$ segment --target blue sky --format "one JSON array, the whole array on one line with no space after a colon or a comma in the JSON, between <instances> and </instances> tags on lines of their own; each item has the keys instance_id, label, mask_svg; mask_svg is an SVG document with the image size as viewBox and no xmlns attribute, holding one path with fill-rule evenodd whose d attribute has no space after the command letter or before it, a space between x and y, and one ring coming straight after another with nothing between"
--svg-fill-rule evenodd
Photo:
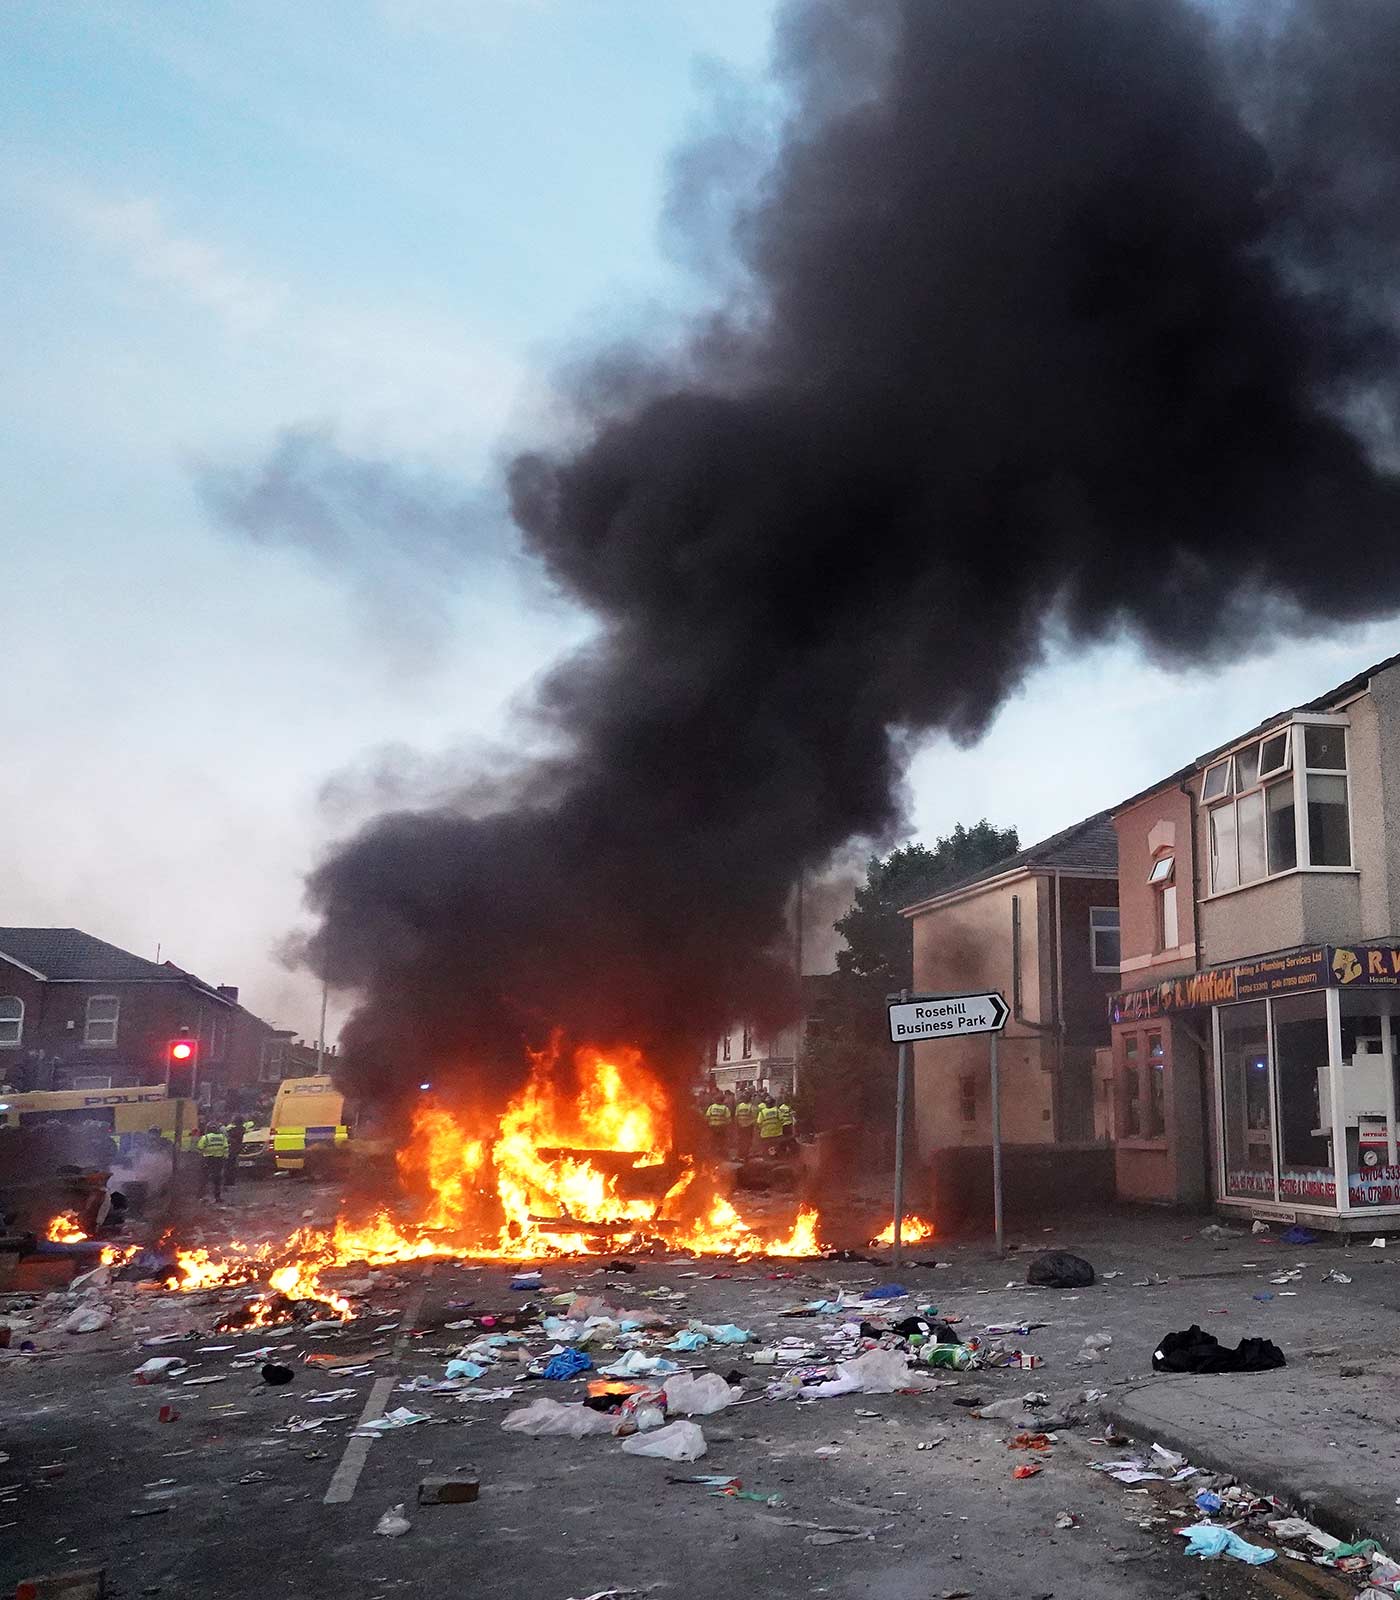
<instances>
[{"instance_id":1,"label":"blue sky","mask_svg":"<svg viewBox=\"0 0 1400 1600\"><path fill-rule=\"evenodd\" d=\"M535 673L586 627L509 561L490 561L431 590L397 570L344 571L303 551L255 546L213 527L194 490L194 465L260 460L288 427L470 490L511 442L530 438L551 416L550 371L602 333L657 325L697 291L660 245L667 156L702 107L701 81L719 65L743 78L762 71L771 10L759 0L352 0L200 5L9 0L0 27L0 341L9 425L0 436L8 763L0 794L0 922L76 924L145 954L162 952L216 982L239 982L253 1007L282 1026L315 1027L315 985L279 964L274 948L300 920L301 877L321 849L370 805L356 778L395 746L430 773L511 738L508 711ZM1396 648L1394 627L1308 643L1258 639L1260 654L1233 670L1185 677L1152 671L1121 641L1036 674L975 751L931 745L912 769L911 825L927 834L984 814L1036 838L1122 796L1279 705L1310 696Z\"/></svg>"}]
</instances>

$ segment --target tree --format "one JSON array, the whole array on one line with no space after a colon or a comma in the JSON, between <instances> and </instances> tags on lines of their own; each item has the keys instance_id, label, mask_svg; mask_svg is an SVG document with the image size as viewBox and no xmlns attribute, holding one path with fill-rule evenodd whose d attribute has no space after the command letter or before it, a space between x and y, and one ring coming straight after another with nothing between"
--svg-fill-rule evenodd
<instances>
[{"instance_id":1,"label":"tree","mask_svg":"<svg viewBox=\"0 0 1400 1600\"><path fill-rule=\"evenodd\" d=\"M837 956L837 975L826 987L811 1020L803 1060L803 1114L806 1125L820 1127L855 1121L882 1128L890 1123L896 1056L885 1037L885 997L912 984L912 927L901 910L1016 853L1020 846L1016 828L999 829L984 819L969 828L961 824L930 846L912 843L869 861L865 883L857 890L851 907L834 925L846 943Z\"/></svg>"}]
</instances>

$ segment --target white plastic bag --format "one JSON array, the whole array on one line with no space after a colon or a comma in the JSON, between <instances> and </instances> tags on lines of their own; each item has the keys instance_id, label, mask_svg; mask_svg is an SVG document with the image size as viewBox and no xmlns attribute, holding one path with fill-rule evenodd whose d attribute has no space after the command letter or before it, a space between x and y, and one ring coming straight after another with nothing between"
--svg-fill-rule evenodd
<instances>
[{"instance_id":1,"label":"white plastic bag","mask_svg":"<svg viewBox=\"0 0 1400 1600\"><path fill-rule=\"evenodd\" d=\"M109 1307L99 1304L82 1304L67 1316L60 1325L63 1332L74 1334L92 1333L106 1329L112 1322L112 1312Z\"/></svg>"},{"instance_id":2,"label":"white plastic bag","mask_svg":"<svg viewBox=\"0 0 1400 1600\"><path fill-rule=\"evenodd\" d=\"M134 1371L133 1375L142 1382L147 1384L159 1381L167 1377L179 1376L186 1368L186 1363L182 1357L171 1356L150 1358Z\"/></svg>"},{"instance_id":3,"label":"white plastic bag","mask_svg":"<svg viewBox=\"0 0 1400 1600\"><path fill-rule=\"evenodd\" d=\"M507 1415L500 1425L504 1431L520 1432L537 1436L557 1436L579 1438L595 1435L610 1435L614 1431L615 1419L608 1414L593 1410L580 1403L563 1403L541 1398Z\"/></svg>"},{"instance_id":4,"label":"white plastic bag","mask_svg":"<svg viewBox=\"0 0 1400 1600\"><path fill-rule=\"evenodd\" d=\"M719 1374L707 1372L695 1377L683 1372L667 1378L664 1391L668 1412L684 1416L701 1416L713 1414L732 1404L741 1392L731 1388Z\"/></svg>"},{"instance_id":5,"label":"white plastic bag","mask_svg":"<svg viewBox=\"0 0 1400 1600\"><path fill-rule=\"evenodd\" d=\"M374 1530L376 1534L389 1537L398 1537L410 1532L411 1524L404 1514L405 1506L401 1503L392 1507L382 1515L376 1524Z\"/></svg>"},{"instance_id":6,"label":"white plastic bag","mask_svg":"<svg viewBox=\"0 0 1400 1600\"><path fill-rule=\"evenodd\" d=\"M924 1379L921 1373L910 1370L907 1357L903 1352L876 1348L866 1352L854 1360L838 1363L838 1377L830 1383L814 1386L816 1393L833 1394L857 1391L867 1394L889 1394L901 1389L923 1387Z\"/></svg>"},{"instance_id":7,"label":"white plastic bag","mask_svg":"<svg viewBox=\"0 0 1400 1600\"><path fill-rule=\"evenodd\" d=\"M702 1429L693 1422L673 1422L655 1431L632 1435L623 1441L622 1448L626 1453L681 1462L694 1461L706 1455L707 1445Z\"/></svg>"}]
</instances>

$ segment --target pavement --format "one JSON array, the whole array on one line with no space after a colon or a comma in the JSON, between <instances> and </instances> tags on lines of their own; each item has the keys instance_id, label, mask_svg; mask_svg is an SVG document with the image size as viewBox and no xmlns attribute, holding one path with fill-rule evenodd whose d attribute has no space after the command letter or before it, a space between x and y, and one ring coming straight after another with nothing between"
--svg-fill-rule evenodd
<instances>
[{"instance_id":1,"label":"pavement","mask_svg":"<svg viewBox=\"0 0 1400 1600\"><path fill-rule=\"evenodd\" d=\"M972 1333L989 1323L1046 1322L1016 1341L1045 1360L1039 1370L962 1373L933 1393L771 1401L761 1388L775 1374L732 1348L702 1350L689 1360L746 1377L746 1403L701 1420L709 1454L687 1466L628 1456L613 1439L549 1439L503 1432L498 1421L524 1399L580 1397L584 1382L523 1384L510 1400L468 1402L400 1388L417 1377L437 1379L467 1333L445 1325L521 1303L502 1266L453 1262L385 1270L359 1319L329 1336L284 1328L237 1336L212 1334L220 1296L132 1295L109 1330L87 1336L37 1332L40 1353L0 1364L0 1595L19 1577L103 1563L112 1596L265 1595L584 1597L619 1589L676 1600L736 1592L894 1600L946 1596L1158 1597L1357 1594L1360 1585L1283 1558L1264 1568L1187 1561L1177 1535L1197 1484L1122 1486L1088 1470L1108 1416L1148 1446L1154 1439L1322 1518L1336 1533L1363 1531L1399 1547L1394 1329L1400 1289L1392 1255L1360 1245L1279 1246L1271 1236L1202 1238L1205 1220L1148 1213L1079 1219L1019 1237L1012 1260L996 1260L981 1240L937 1241L912 1253L944 1265L638 1260L634 1274L610 1277L592 1260L547 1266L545 1292L604 1293L611 1302L752 1328L763 1338L819 1335L832 1319L780 1319L780 1307L894 1280L911 1292L895 1309L934 1303ZM1057 1402L1088 1387L1107 1391L1100 1415L1061 1431L1038 1476L1017 1481L1009 1424L975 1418L955 1399L992 1401L1042 1388ZM1222 1378L1151 1376L1150 1355L1161 1335L1195 1320L1229 1343L1248 1333L1273 1337L1289 1358L1281 1372ZM1026 1254L1047 1246L1077 1249L1109 1276L1078 1292L1025 1287ZM475 1505L417 1507L418 1480L468 1466L482 1476ZM130 1374L145 1356L177 1349L207 1383L138 1387ZM245 1234L289 1202L269 1184L239 1190L228 1225ZM429 1420L370 1441L352 1437L358 1420L402 1403ZM297 1373L285 1389L263 1385L250 1352L271 1343ZM719 1472L779 1504L759 1504L670 1479ZM307 1353L350 1361L369 1352L364 1375L341 1378L300 1362ZM375 1522L400 1503L412 1527L402 1539L376 1536ZM1079 1363L1086 1334L1111 1333L1103 1359ZM193 1334L181 1345L144 1345L170 1330ZM1269 1281L1300 1261L1303 1275L1282 1286ZM336 1196L319 1191L310 1205L329 1215ZM295 1419L324 1419L310 1432L288 1431ZM340 1387L352 1392L328 1403L309 1399ZM162 1402L176 1406L178 1421L158 1422ZM502 1385L499 1368L473 1387ZM1337 1267L1352 1283L1324 1280Z\"/></svg>"}]
</instances>

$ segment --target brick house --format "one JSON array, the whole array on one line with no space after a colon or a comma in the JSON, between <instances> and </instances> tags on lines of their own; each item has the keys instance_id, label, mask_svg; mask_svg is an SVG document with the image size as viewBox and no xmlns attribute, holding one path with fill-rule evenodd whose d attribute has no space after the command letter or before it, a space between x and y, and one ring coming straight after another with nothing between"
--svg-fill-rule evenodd
<instances>
[{"instance_id":1,"label":"brick house","mask_svg":"<svg viewBox=\"0 0 1400 1600\"><path fill-rule=\"evenodd\" d=\"M164 1082L168 1041L184 1030L199 1041L199 1099L215 1106L253 1104L269 1058L281 1059L278 1045L289 1038L240 1005L236 986L213 986L170 962L152 962L74 928L0 928L0 1080L13 1092L48 1089L119 1087Z\"/></svg>"},{"instance_id":2,"label":"brick house","mask_svg":"<svg viewBox=\"0 0 1400 1600\"><path fill-rule=\"evenodd\" d=\"M1111 817L1104 811L903 909L912 924L914 991L922 993L999 990L1012 1010L1000 1043L1001 1118L1009 1177L1026 1203L1067 1190L1108 1195L1112 1181L1108 1082L1097 1074L1098 1052L1110 1042L1106 999L1119 985L1118 843ZM916 1150L933 1186L929 1199L941 1219L982 1212L989 1206L991 1104L988 1040L976 1036L915 1044L912 1077Z\"/></svg>"}]
</instances>

